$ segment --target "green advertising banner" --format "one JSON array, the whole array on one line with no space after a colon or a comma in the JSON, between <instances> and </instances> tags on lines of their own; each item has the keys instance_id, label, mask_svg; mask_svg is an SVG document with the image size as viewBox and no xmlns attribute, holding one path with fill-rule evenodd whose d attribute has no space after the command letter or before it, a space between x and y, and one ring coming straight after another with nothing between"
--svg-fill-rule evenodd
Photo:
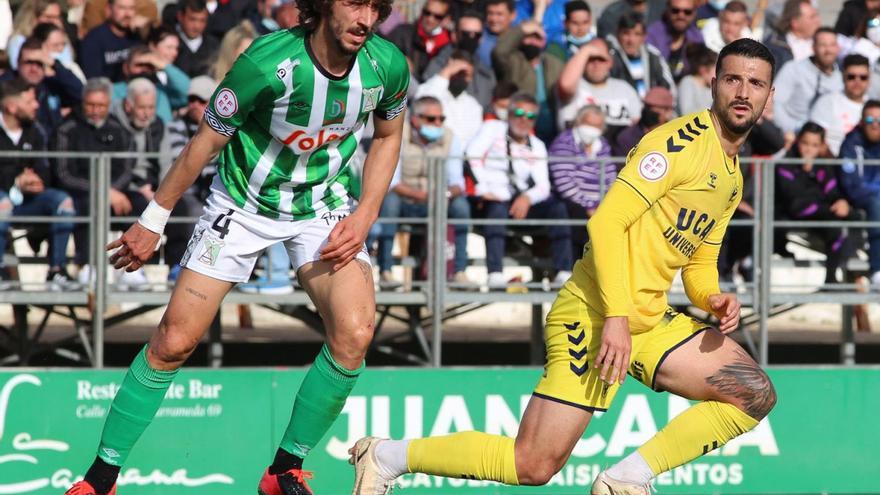
<instances>
[{"instance_id":1,"label":"green advertising banner","mask_svg":"<svg viewBox=\"0 0 880 495\"><path fill-rule=\"evenodd\" d=\"M753 431L705 457L658 477L655 484L660 494L809 494L880 493L880 393L880 369L827 369L799 368L771 370L779 397L777 409ZM183 370L169 390L159 414L133 452L119 482L119 495L252 495L288 421L293 400L304 369L210 370ZM305 462L316 474L311 484L317 495L342 495L350 493L353 476L346 451L362 435L417 437L474 429L513 436L540 369L528 368L484 368L480 369L369 369L362 377L337 423ZM74 481L81 478L93 458L104 419L125 371L8 370L0 373L0 494L60 495ZM506 487L490 483L409 474L400 480L399 494L587 494L594 475L632 451L690 404L682 398L652 392L630 379L609 412L596 416L561 472L545 487Z\"/></svg>"}]
</instances>

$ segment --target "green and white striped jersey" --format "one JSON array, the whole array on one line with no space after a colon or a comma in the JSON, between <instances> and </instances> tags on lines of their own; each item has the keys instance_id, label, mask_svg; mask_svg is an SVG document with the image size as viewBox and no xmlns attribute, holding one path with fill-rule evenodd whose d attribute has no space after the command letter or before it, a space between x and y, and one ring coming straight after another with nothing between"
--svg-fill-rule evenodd
<instances>
[{"instance_id":1,"label":"green and white striped jersey","mask_svg":"<svg viewBox=\"0 0 880 495\"><path fill-rule=\"evenodd\" d=\"M312 218L346 203L355 191L357 178L349 163L356 150L370 113L385 120L397 118L404 111L410 75L405 57L393 44L375 35L370 36L354 58L347 73L341 77L333 76L317 63L305 31L299 27L270 34L258 39L239 57L216 90L205 112L205 120L214 130L232 138L220 154L219 176L234 201L245 210L281 220L299 220Z\"/></svg>"}]
</instances>

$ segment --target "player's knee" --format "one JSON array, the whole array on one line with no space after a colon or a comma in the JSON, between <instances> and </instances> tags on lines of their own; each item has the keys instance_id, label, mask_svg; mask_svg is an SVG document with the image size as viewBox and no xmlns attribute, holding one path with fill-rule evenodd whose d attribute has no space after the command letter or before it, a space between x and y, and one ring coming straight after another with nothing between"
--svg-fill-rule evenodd
<instances>
[{"instance_id":1,"label":"player's knee","mask_svg":"<svg viewBox=\"0 0 880 495\"><path fill-rule=\"evenodd\" d=\"M774 386L765 372L756 365L751 374L752 379L739 381L740 390L736 392L737 400L732 402L744 412L753 418L760 421L769 414L774 407L777 401L777 396Z\"/></svg>"},{"instance_id":2,"label":"player's knee","mask_svg":"<svg viewBox=\"0 0 880 495\"><path fill-rule=\"evenodd\" d=\"M159 330L150 343L151 355L165 365L182 364L192 353L198 344L199 339L193 337L188 334L180 323L163 319L159 326Z\"/></svg>"},{"instance_id":3,"label":"player's knee","mask_svg":"<svg viewBox=\"0 0 880 495\"><path fill-rule=\"evenodd\" d=\"M541 452L540 449L536 449L524 444L517 444L516 453L516 458L517 474L518 480L521 485L535 486L541 486L547 484L552 478L565 464L568 458L568 453L553 453L549 454L545 451Z\"/></svg>"},{"instance_id":4,"label":"player's knee","mask_svg":"<svg viewBox=\"0 0 880 495\"><path fill-rule=\"evenodd\" d=\"M754 408L754 418L760 420L767 416L775 406L777 402L777 395L774 386L765 373L766 381L766 386L760 389L755 391L756 399L756 405Z\"/></svg>"},{"instance_id":5,"label":"player's knee","mask_svg":"<svg viewBox=\"0 0 880 495\"><path fill-rule=\"evenodd\" d=\"M342 364L349 363L355 363L358 367L365 356L373 337L374 327L372 319L355 320L349 321L344 329L338 329L332 333L328 340L328 344L335 359Z\"/></svg>"}]
</instances>

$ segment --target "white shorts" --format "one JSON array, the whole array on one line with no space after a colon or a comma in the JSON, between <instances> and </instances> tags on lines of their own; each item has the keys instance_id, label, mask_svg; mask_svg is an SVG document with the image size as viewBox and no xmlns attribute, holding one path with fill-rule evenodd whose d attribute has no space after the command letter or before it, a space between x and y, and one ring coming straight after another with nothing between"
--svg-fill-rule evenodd
<instances>
[{"instance_id":1,"label":"white shorts","mask_svg":"<svg viewBox=\"0 0 880 495\"><path fill-rule=\"evenodd\" d=\"M231 282L248 282L256 262L265 249L278 242L283 242L295 270L306 264L320 259L320 252L334 226L353 211L351 204L343 205L314 219L295 221L281 221L245 211L237 206L219 182L215 180L203 214L196 225L180 265L201 274L220 280ZM365 247L356 255L357 259L370 263L370 258Z\"/></svg>"}]
</instances>

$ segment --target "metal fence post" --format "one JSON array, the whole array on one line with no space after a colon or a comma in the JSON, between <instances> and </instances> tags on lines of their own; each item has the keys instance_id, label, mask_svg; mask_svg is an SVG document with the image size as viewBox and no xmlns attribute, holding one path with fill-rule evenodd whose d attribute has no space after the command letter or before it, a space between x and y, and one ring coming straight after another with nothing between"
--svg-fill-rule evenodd
<instances>
[{"instance_id":1,"label":"metal fence post","mask_svg":"<svg viewBox=\"0 0 880 495\"><path fill-rule=\"evenodd\" d=\"M106 307L107 283L107 257L104 248L107 244L109 225L109 197L111 166L110 156L102 153L97 159L91 162L98 165L91 172L97 175L97 186L93 192L95 201L91 205L90 215L92 218L91 223L93 230L90 237L93 239L91 257L93 261L94 285L94 305L92 318L94 346L94 368L104 368L104 319Z\"/></svg>"},{"instance_id":2,"label":"metal fence post","mask_svg":"<svg viewBox=\"0 0 880 495\"><path fill-rule=\"evenodd\" d=\"M768 329L770 313L771 291L771 268L774 238L774 226L773 221L774 209L773 198L775 167L775 163L769 160L762 163L761 174L761 186L760 195L761 199L760 222L761 244L758 286L759 304L759 363L763 366L768 365L769 355Z\"/></svg>"},{"instance_id":3,"label":"metal fence post","mask_svg":"<svg viewBox=\"0 0 880 495\"><path fill-rule=\"evenodd\" d=\"M433 367L440 367L442 362L442 329L445 304L446 279L447 273L446 250L447 234L447 192L446 161L439 157L430 157L428 165L432 171L433 179L432 197L433 211L430 217L431 225L429 231L434 234L431 240L431 264L432 310L433 350L431 359Z\"/></svg>"}]
</instances>

